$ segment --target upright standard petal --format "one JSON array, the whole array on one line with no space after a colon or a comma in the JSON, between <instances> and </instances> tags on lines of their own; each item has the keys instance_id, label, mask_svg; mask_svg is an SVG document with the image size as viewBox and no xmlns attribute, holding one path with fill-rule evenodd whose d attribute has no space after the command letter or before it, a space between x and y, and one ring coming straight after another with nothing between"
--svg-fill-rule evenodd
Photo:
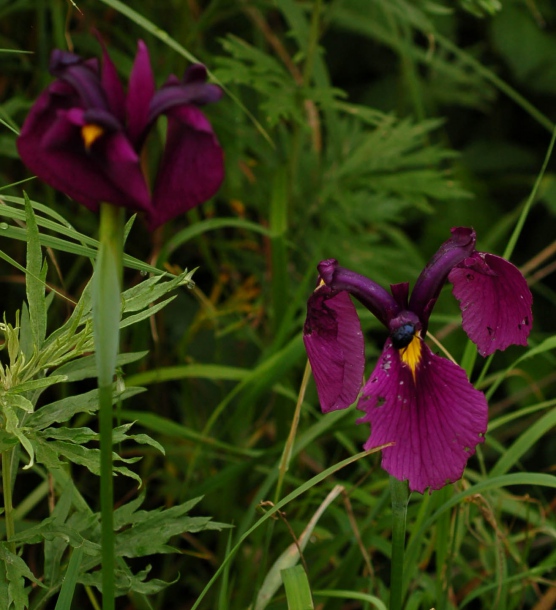
<instances>
[{"instance_id":1,"label":"upright standard petal","mask_svg":"<svg viewBox=\"0 0 556 610\"><path fill-rule=\"evenodd\" d=\"M358 408L366 413L358 422L371 424L371 435L364 446L366 450L392 442L396 444L383 450L382 467L398 480L408 480L410 490L423 493L426 488L438 489L461 478L468 459L475 451L476 445L483 442L487 426L487 403L484 395L470 384L463 369L447 359L434 355L421 338L416 336L405 349L396 349L389 338L376 367L365 386Z\"/></svg>"},{"instance_id":2,"label":"upright standard petal","mask_svg":"<svg viewBox=\"0 0 556 610\"><path fill-rule=\"evenodd\" d=\"M154 188L152 209L148 213L148 222L150 230L208 200L218 191L224 177L224 165L223 152L209 122L198 108L192 106L173 108L168 114L168 124L166 145Z\"/></svg>"},{"instance_id":3,"label":"upright standard petal","mask_svg":"<svg viewBox=\"0 0 556 610\"><path fill-rule=\"evenodd\" d=\"M346 292L335 292L322 283L309 298L303 338L315 381L322 411L326 413L332 411L346 408L354 402L361 388L364 369L364 345L363 336L358 316L352 301Z\"/></svg>"},{"instance_id":4,"label":"upright standard petal","mask_svg":"<svg viewBox=\"0 0 556 610\"><path fill-rule=\"evenodd\" d=\"M148 51L144 41L138 41L137 51L129 80L126 106L128 121L127 129L130 140L138 150L145 140L149 126L149 115L150 107L155 91L155 83Z\"/></svg>"},{"instance_id":5,"label":"upright standard petal","mask_svg":"<svg viewBox=\"0 0 556 610\"><path fill-rule=\"evenodd\" d=\"M429 318L435 303L446 280L452 268L474 252L476 235L473 229L462 227L451 228L452 237L443 243L422 272L417 280L409 301L409 309L417 314L423 326L423 337L426 333Z\"/></svg>"},{"instance_id":6,"label":"upright standard petal","mask_svg":"<svg viewBox=\"0 0 556 610\"><path fill-rule=\"evenodd\" d=\"M482 356L490 355L496 350L505 350L510 344L527 345L527 338L530 332L532 323L532 295L522 274L515 266L502 258L491 254L475 252L451 271L448 278L453 285L453 294L459 302L462 313L463 327L470 339L477 345L479 352Z\"/></svg>"},{"instance_id":7,"label":"upright standard petal","mask_svg":"<svg viewBox=\"0 0 556 610\"><path fill-rule=\"evenodd\" d=\"M102 38L98 35L97 37L102 47L103 57L101 76L101 82L104 93L105 92L110 110L122 125L125 123L125 102L126 96L122 85L118 77L116 68L111 59Z\"/></svg>"}]
</instances>

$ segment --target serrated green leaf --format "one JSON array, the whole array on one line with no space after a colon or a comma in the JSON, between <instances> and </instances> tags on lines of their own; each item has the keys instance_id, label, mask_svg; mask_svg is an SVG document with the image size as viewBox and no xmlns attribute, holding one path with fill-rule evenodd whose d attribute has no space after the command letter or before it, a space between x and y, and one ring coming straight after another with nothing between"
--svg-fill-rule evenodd
<instances>
[{"instance_id":1,"label":"serrated green leaf","mask_svg":"<svg viewBox=\"0 0 556 610\"><path fill-rule=\"evenodd\" d=\"M137 443L151 446L157 449L164 455L165 451L161 444L146 434L127 434L129 430L134 424L135 422L121 425L113 429L113 444L118 444L129 440L133 440Z\"/></svg>"},{"instance_id":2,"label":"serrated green leaf","mask_svg":"<svg viewBox=\"0 0 556 610\"><path fill-rule=\"evenodd\" d=\"M128 440L132 440L139 444L144 445L148 445L156 449L165 455L165 450L163 446L155 440L146 434L135 434L127 436Z\"/></svg>"},{"instance_id":3,"label":"serrated green leaf","mask_svg":"<svg viewBox=\"0 0 556 610\"><path fill-rule=\"evenodd\" d=\"M65 441L55 440L49 438L48 431L39 431L34 438L33 446L35 451L36 461L45 465L50 469L56 469L63 468L64 463L61 458L65 458L71 462L87 468L89 471L98 476L100 475L100 450L88 448L81 445ZM117 473L133 479L141 486L142 480L138 475L124 466L113 466L113 472ZM128 463L134 463L142 458L123 458L115 453L113 453L113 460Z\"/></svg>"},{"instance_id":4,"label":"serrated green leaf","mask_svg":"<svg viewBox=\"0 0 556 610\"><path fill-rule=\"evenodd\" d=\"M135 575L125 566L120 565L115 572L115 579L116 595L120 596L126 594L130 591L144 595L151 595L157 593L177 581L166 582L158 579L145 580L151 570L151 566L146 566L148 567ZM102 580L102 571L99 570L92 573L83 574L78 578L78 582L87 586L94 586L101 590Z\"/></svg>"},{"instance_id":5,"label":"serrated green leaf","mask_svg":"<svg viewBox=\"0 0 556 610\"><path fill-rule=\"evenodd\" d=\"M57 373L65 375L68 381L79 381L84 379L96 377L97 370L94 356L86 356L63 365L57 369ZM116 361L118 367L120 367L139 360L148 354L148 351L135 352L119 354Z\"/></svg>"},{"instance_id":6,"label":"serrated green leaf","mask_svg":"<svg viewBox=\"0 0 556 610\"><path fill-rule=\"evenodd\" d=\"M135 513L145 500L145 492L143 491L137 498L117 508L114 512L114 528L116 531L120 529L124 526L133 523L133 517Z\"/></svg>"},{"instance_id":7,"label":"serrated green leaf","mask_svg":"<svg viewBox=\"0 0 556 610\"><path fill-rule=\"evenodd\" d=\"M63 550L67 545L77 548L82 548L90 554L95 554L100 553L100 545L84 538L82 534L69 525L62 523L58 523L56 518L49 517L37 525L27 529L14 537L13 541L28 544L35 544L43 542L45 540L49 541L60 540L64 541Z\"/></svg>"},{"instance_id":8,"label":"serrated green leaf","mask_svg":"<svg viewBox=\"0 0 556 610\"><path fill-rule=\"evenodd\" d=\"M178 276L173 277L172 279L161 282L162 276L155 276L148 279L127 290L123 293L122 298L124 305L123 309L125 313L139 311L144 309L164 295L180 286L191 273L186 270Z\"/></svg>"},{"instance_id":9,"label":"serrated green leaf","mask_svg":"<svg viewBox=\"0 0 556 610\"><path fill-rule=\"evenodd\" d=\"M73 485L64 488L58 499L50 516L34 528L30 528L31 531L27 530L22 534L28 536L37 535L41 538L35 542L40 542L42 538L42 534L46 528L53 525L58 526L63 525L67 519L72 507L72 501L74 494ZM67 542L61 538L44 539L44 573L45 583L51 585L59 579L63 554L67 547Z\"/></svg>"},{"instance_id":10,"label":"serrated green leaf","mask_svg":"<svg viewBox=\"0 0 556 610\"><path fill-rule=\"evenodd\" d=\"M173 547L166 545L170 538L185 532L198 532L206 529L220 530L231 526L225 524L212 522L210 517L190 517L186 515L199 499L169 508L170 509L153 512L140 511L134 514L134 523L132 527L116 535L116 555L127 557L138 557L158 553L168 553L174 551ZM151 535L156 530L157 536Z\"/></svg>"},{"instance_id":11,"label":"serrated green leaf","mask_svg":"<svg viewBox=\"0 0 556 610\"><path fill-rule=\"evenodd\" d=\"M70 442L76 444L85 444L94 440L98 440L99 435L89 428L85 427L76 428L58 427L56 428L50 428L42 431L44 438L48 438L54 440L58 440L66 442Z\"/></svg>"},{"instance_id":12,"label":"serrated green leaf","mask_svg":"<svg viewBox=\"0 0 556 610\"><path fill-rule=\"evenodd\" d=\"M67 376L59 374L39 379L28 381L18 385L10 389L10 393L13 395L31 391L42 390L58 383L64 382L68 380Z\"/></svg>"},{"instance_id":13,"label":"serrated green leaf","mask_svg":"<svg viewBox=\"0 0 556 610\"><path fill-rule=\"evenodd\" d=\"M70 418L79 413L85 413L92 414L98 410L98 390L96 389L83 394L76 395L45 405L31 415L26 421L26 426L37 430L41 430L55 423L61 423L69 420ZM143 388L135 387L129 387L119 394L115 393L113 399L115 404L120 400L124 400L147 390Z\"/></svg>"},{"instance_id":14,"label":"serrated green leaf","mask_svg":"<svg viewBox=\"0 0 556 610\"><path fill-rule=\"evenodd\" d=\"M3 542L0 545L0 565L4 566L6 576L8 583L8 598L13 605L14 610L26 610L28 607L28 593L25 587L24 579L30 580L34 585L45 588L43 584L36 578L23 559L8 550L7 543Z\"/></svg>"},{"instance_id":15,"label":"serrated green leaf","mask_svg":"<svg viewBox=\"0 0 556 610\"><path fill-rule=\"evenodd\" d=\"M151 317L176 298L175 295L163 301L152 306L137 314L123 318L120 323L120 329L124 328L137 323L143 320Z\"/></svg>"}]
</instances>

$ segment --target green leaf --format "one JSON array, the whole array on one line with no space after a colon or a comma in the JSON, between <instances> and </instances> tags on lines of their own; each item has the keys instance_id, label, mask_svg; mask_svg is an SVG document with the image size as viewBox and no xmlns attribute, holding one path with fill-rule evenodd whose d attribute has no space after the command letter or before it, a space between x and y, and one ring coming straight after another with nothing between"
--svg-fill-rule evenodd
<instances>
[{"instance_id":1,"label":"green leaf","mask_svg":"<svg viewBox=\"0 0 556 610\"><path fill-rule=\"evenodd\" d=\"M165 300L150 307L139 313L132 316L128 316L122 319L120 323L120 329L124 328L137 323L143 320L151 317L176 298L177 297L173 296Z\"/></svg>"},{"instance_id":2,"label":"green leaf","mask_svg":"<svg viewBox=\"0 0 556 610\"><path fill-rule=\"evenodd\" d=\"M5 451L17 445L18 441L17 437L10 433L4 430L0 430L0 451Z\"/></svg>"},{"instance_id":3,"label":"green leaf","mask_svg":"<svg viewBox=\"0 0 556 610\"><path fill-rule=\"evenodd\" d=\"M98 410L98 390L96 389L85 393L71 396L43 406L29 417L26 421L26 425L37 430L41 430L50 426L55 423L59 423L67 421L76 414L83 413L92 414ZM129 398L145 391L145 388L133 387L128 387L121 394L115 393L113 399L114 405L120 400Z\"/></svg>"},{"instance_id":4,"label":"green leaf","mask_svg":"<svg viewBox=\"0 0 556 610\"><path fill-rule=\"evenodd\" d=\"M28 593L25 587L24 579L27 579L37 586L44 587L44 585L36 578L23 559L9 551L5 542L0 542L0 566L3 566L8 583L8 608L12 602L14 610L26 610L28 607Z\"/></svg>"},{"instance_id":5,"label":"green leaf","mask_svg":"<svg viewBox=\"0 0 556 610\"><path fill-rule=\"evenodd\" d=\"M79 547L72 552L56 605L54 610L71 610L72 602L79 573L83 554L83 548Z\"/></svg>"},{"instance_id":6,"label":"green leaf","mask_svg":"<svg viewBox=\"0 0 556 610\"><path fill-rule=\"evenodd\" d=\"M30 317L31 327L36 349L40 350L46 335L46 319L45 286L47 267L46 261L43 262L38 229L33 209L28 196L24 192L27 239L26 284L26 291Z\"/></svg>"},{"instance_id":7,"label":"green leaf","mask_svg":"<svg viewBox=\"0 0 556 610\"><path fill-rule=\"evenodd\" d=\"M496 477L504 474L518 462L525 453L545 435L549 433L556 425L556 409L552 409L537 421L527 427L525 431L507 448L498 461L493 467L490 472L490 477Z\"/></svg>"},{"instance_id":8,"label":"green leaf","mask_svg":"<svg viewBox=\"0 0 556 610\"><path fill-rule=\"evenodd\" d=\"M132 514L133 527L118 534L116 538L116 555L127 557L139 557L159 553L167 553L174 552L174 548L166 544L171 537L187 532L193 533L205 530L221 530L230 526L222 523L212 522L210 517L190 517L186 515L201 498L198 498L165 510L155 511L140 511ZM155 531L157 536L152 536Z\"/></svg>"},{"instance_id":9,"label":"green leaf","mask_svg":"<svg viewBox=\"0 0 556 610\"><path fill-rule=\"evenodd\" d=\"M27 413L31 413L34 411L34 407L32 403L28 399L23 396L16 394L12 392L7 392L4 397L4 399L9 405L11 407L19 408Z\"/></svg>"},{"instance_id":10,"label":"green leaf","mask_svg":"<svg viewBox=\"0 0 556 610\"><path fill-rule=\"evenodd\" d=\"M378 610L387 610L386 605L378 598L372 595L355 591L345 590L316 590L312 592L315 597L320 596L340 599L345 601L348 600L356 600L369 603Z\"/></svg>"},{"instance_id":11,"label":"green leaf","mask_svg":"<svg viewBox=\"0 0 556 610\"><path fill-rule=\"evenodd\" d=\"M10 389L10 394L15 395L31 391L42 390L58 383L64 382L68 380L67 376L59 374L44 378L28 381L17 385Z\"/></svg>"},{"instance_id":12,"label":"green leaf","mask_svg":"<svg viewBox=\"0 0 556 610\"><path fill-rule=\"evenodd\" d=\"M79 381L84 379L96 377L97 373L96 361L94 356L86 356L70 362L63 365L57 369L57 373L65 376L67 381ZM119 354L116 360L117 367L121 367L125 365L139 360L147 355L148 351L134 352Z\"/></svg>"},{"instance_id":13,"label":"green leaf","mask_svg":"<svg viewBox=\"0 0 556 610\"><path fill-rule=\"evenodd\" d=\"M145 492L143 491L137 498L117 508L114 512L114 528L116 531L127 525L134 523L134 515L145 500Z\"/></svg>"},{"instance_id":14,"label":"green leaf","mask_svg":"<svg viewBox=\"0 0 556 610\"><path fill-rule=\"evenodd\" d=\"M124 313L144 310L160 298L169 292L188 282L191 278L191 273L187 270L169 280L161 281L163 277L159 275L150 278L125 291L122 296Z\"/></svg>"},{"instance_id":15,"label":"green leaf","mask_svg":"<svg viewBox=\"0 0 556 610\"><path fill-rule=\"evenodd\" d=\"M61 458L65 458L71 462L85 467L92 473L98 476L100 475L100 450L87 448L71 442L48 439L48 431L45 433L41 431L35 436L33 444L36 456L36 461L45 465L50 469L56 469L63 468L63 462ZM113 466L113 472L134 479L139 485L142 485L142 479L135 473L124 466ZM139 458L134 458L124 459L113 452L113 460L128 463L135 463Z\"/></svg>"},{"instance_id":16,"label":"green leaf","mask_svg":"<svg viewBox=\"0 0 556 610\"><path fill-rule=\"evenodd\" d=\"M97 365L98 386L105 387L111 385L116 368L117 356L119 352L119 331L121 316L121 287L122 263L123 231L123 209L106 203L101 203L100 218L100 244L93 275L92 296L93 333L95 346L95 357Z\"/></svg>"},{"instance_id":17,"label":"green leaf","mask_svg":"<svg viewBox=\"0 0 556 610\"><path fill-rule=\"evenodd\" d=\"M157 593L177 581L167 582L157 579L145 580L152 567L150 566L135 575L124 564L115 569L115 581L116 595L124 595L131 591L144 595L152 595ZM100 590L102 586L102 571L99 570L92 573L82 574L77 581L87 586L95 586Z\"/></svg>"},{"instance_id":18,"label":"green leaf","mask_svg":"<svg viewBox=\"0 0 556 610\"><path fill-rule=\"evenodd\" d=\"M64 543L61 547L61 552L55 557L57 561L61 561L61 554L68 545L74 548L83 548L85 552L91 555L100 555L100 545L84 538L82 534L70 525L59 521L58 517L49 517L37 525L26 530L14 537L14 541L25 544L36 544L45 541L55 541L60 540ZM99 517L90 515L90 521Z\"/></svg>"},{"instance_id":19,"label":"green leaf","mask_svg":"<svg viewBox=\"0 0 556 610\"><path fill-rule=\"evenodd\" d=\"M297 565L286 569L281 572L282 577L285 589L288 606L288 610L313 610L314 606L312 600L310 587L307 575L302 565Z\"/></svg>"}]
</instances>

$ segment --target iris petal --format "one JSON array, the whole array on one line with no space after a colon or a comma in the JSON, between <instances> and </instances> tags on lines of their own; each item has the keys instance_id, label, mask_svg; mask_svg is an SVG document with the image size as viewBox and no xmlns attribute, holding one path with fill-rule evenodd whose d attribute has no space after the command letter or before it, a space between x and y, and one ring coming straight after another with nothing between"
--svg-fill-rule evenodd
<instances>
[{"instance_id":1,"label":"iris petal","mask_svg":"<svg viewBox=\"0 0 556 610\"><path fill-rule=\"evenodd\" d=\"M149 107L155 92L155 84L148 50L144 42L140 40L138 43L137 51L129 80L128 89L128 95L126 100L128 120L128 133L131 141L138 150L145 138L149 126L148 121L149 111Z\"/></svg>"},{"instance_id":2,"label":"iris petal","mask_svg":"<svg viewBox=\"0 0 556 610\"><path fill-rule=\"evenodd\" d=\"M362 332L358 316L352 301L346 292L337 293L326 286L322 285L313 293L308 302L308 313L304 328L304 341L323 413L346 408L354 402L361 387L364 369L364 345Z\"/></svg>"},{"instance_id":3,"label":"iris petal","mask_svg":"<svg viewBox=\"0 0 556 610\"><path fill-rule=\"evenodd\" d=\"M511 344L526 345L532 322L532 296L525 279L515 266L502 258L491 254L476 252L451 271L448 278L453 285L453 294L458 300L462 311L463 327L470 339L476 344L481 355L486 356L491 354L496 350L504 350Z\"/></svg>"},{"instance_id":4,"label":"iris petal","mask_svg":"<svg viewBox=\"0 0 556 610\"><path fill-rule=\"evenodd\" d=\"M76 55L66 52L58 50L54 50L51 55L50 66L50 73L73 87L75 91L80 97L82 105L86 108L100 108L108 110L108 103L106 95L102 88L100 79L98 73L92 66L90 62L83 61Z\"/></svg>"},{"instance_id":5,"label":"iris petal","mask_svg":"<svg viewBox=\"0 0 556 610\"><path fill-rule=\"evenodd\" d=\"M118 77L116 69L100 37L99 38L103 51L103 61L101 79L102 88L106 95L108 101L109 109L122 125L125 123L125 93L122 85Z\"/></svg>"},{"instance_id":6,"label":"iris petal","mask_svg":"<svg viewBox=\"0 0 556 610\"><path fill-rule=\"evenodd\" d=\"M18 150L23 161L39 178L96 212L101 201L145 212L151 229L204 202L215 194L224 177L223 152L209 123L195 105L218 100L222 94L220 88L206 83L206 69L202 66L194 66L187 72L182 83L173 76L157 95L147 47L139 41L126 97L114 66L101 39L103 51L102 71L97 60L83 60L79 56L62 51L52 52L50 67L52 74L59 78L45 90L31 109L17 141ZM143 146L149 130L161 111L168 115L168 131L165 149L151 197L140 159Z\"/></svg>"},{"instance_id":7,"label":"iris petal","mask_svg":"<svg viewBox=\"0 0 556 610\"><path fill-rule=\"evenodd\" d=\"M474 454L476 445L483 442L487 426L487 404L484 395L471 385L463 369L447 359L434 355L421 338L420 357L415 369L415 380L411 366L403 362L389 339L378 362L363 391L358 407L367 414L358 421L371 423L371 435L364 446L366 450L391 442L396 444L383 450L382 467L398 480L408 480L410 489L422 493L426 488L437 489L461 478L468 458Z\"/></svg>"},{"instance_id":8,"label":"iris petal","mask_svg":"<svg viewBox=\"0 0 556 610\"><path fill-rule=\"evenodd\" d=\"M148 215L149 230L152 230L170 219L182 214L212 197L220 186L224 176L223 152L209 122L198 108L192 106L174 108L168 114L168 127L166 144L161 165L158 172L153 194L153 206Z\"/></svg>"},{"instance_id":9,"label":"iris petal","mask_svg":"<svg viewBox=\"0 0 556 610\"><path fill-rule=\"evenodd\" d=\"M42 180L94 211L98 210L98 201L105 201L139 210L149 207L149 194L141 171L138 157L123 133L116 131L101 137L92 146L91 152L86 150L81 131L87 112L77 108L57 110L54 102L35 104L27 118L17 142L19 152L28 167Z\"/></svg>"},{"instance_id":10,"label":"iris petal","mask_svg":"<svg viewBox=\"0 0 556 610\"><path fill-rule=\"evenodd\" d=\"M196 80L186 84L181 83L176 77L170 77L167 82L160 90L156 92L151 101L149 112L149 122L154 121L161 114L167 113L172 109L180 106L193 104L200 105L218 101L222 96L222 91L218 86Z\"/></svg>"}]
</instances>

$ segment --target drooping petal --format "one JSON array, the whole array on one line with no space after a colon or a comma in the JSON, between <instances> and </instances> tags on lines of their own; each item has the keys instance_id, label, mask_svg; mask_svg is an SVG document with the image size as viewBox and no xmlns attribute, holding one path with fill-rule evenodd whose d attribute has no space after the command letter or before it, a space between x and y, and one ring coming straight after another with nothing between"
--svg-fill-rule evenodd
<instances>
[{"instance_id":1,"label":"drooping petal","mask_svg":"<svg viewBox=\"0 0 556 610\"><path fill-rule=\"evenodd\" d=\"M421 273L412 292L409 303L409 309L417 314L423 326L423 337L426 332L431 312L451 269L473 253L476 239L476 235L473 229L462 227L451 228L452 237L443 243Z\"/></svg>"},{"instance_id":2,"label":"drooping petal","mask_svg":"<svg viewBox=\"0 0 556 610\"><path fill-rule=\"evenodd\" d=\"M451 271L448 279L453 285L453 294L459 302L462 313L463 327L470 339L477 345L479 352L482 356L490 355L496 350L505 350L510 344L527 345L527 338L530 332L532 323L532 295L522 274L514 265L502 258L491 254L476 252Z\"/></svg>"},{"instance_id":3,"label":"drooping petal","mask_svg":"<svg viewBox=\"0 0 556 610\"><path fill-rule=\"evenodd\" d=\"M150 204L148 191L141 171L138 157L122 132L112 130L117 123L111 115L106 115L105 133L94 142L88 151L85 145L82 131L86 123L87 112L91 112L98 121L102 119L102 110L86 111L80 108L65 109L66 99L57 93L51 94L48 88L32 108L26 119L17 142L18 150L23 161L39 178L94 211L98 209L99 202L104 201L137 210L147 209Z\"/></svg>"},{"instance_id":4,"label":"drooping petal","mask_svg":"<svg viewBox=\"0 0 556 610\"><path fill-rule=\"evenodd\" d=\"M216 193L222 182L224 175L224 167L223 152L209 122L198 108L191 106L173 108L168 114L168 124L166 145L153 192L153 206L147 217L150 230L206 201Z\"/></svg>"},{"instance_id":5,"label":"drooping petal","mask_svg":"<svg viewBox=\"0 0 556 610\"><path fill-rule=\"evenodd\" d=\"M391 294L375 282L364 276L340 266L335 259L327 259L318 265L319 274L327 286L337 291L346 291L356 298L387 327L390 320L400 312L400 308Z\"/></svg>"},{"instance_id":6,"label":"drooping petal","mask_svg":"<svg viewBox=\"0 0 556 610\"><path fill-rule=\"evenodd\" d=\"M126 108L128 119L128 133L130 140L138 150L141 146L149 126L149 110L150 104L155 93L155 83L148 50L144 42L140 39L138 42L137 51L129 80L126 104Z\"/></svg>"},{"instance_id":7,"label":"drooping petal","mask_svg":"<svg viewBox=\"0 0 556 610\"><path fill-rule=\"evenodd\" d=\"M476 445L483 442L487 426L487 403L484 395L473 387L460 367L447 359L434 355L422 339L417 336L405 350L396 350L389 338L376 367L365 386L358 407L366 413L358 422L371 423L371 435L364 446L366 450L391 442L396 444L382 451L382 467L398 480L408 480L410 489L422 493L427 488L438 489L461 478L468 459L475 451Z\"/></svg>"},{"instance_id":8,"label":"drooping petal","mask_svg":"<svg viewBox=\"0 0 556 610\"><path fill-rule=\"evenodd\" d=\"M324 413L349 407L355 400L361 387L364 369L364 347L363 336L358 316L352 301L346 292L337 293L324 285L320 285L308 300L307 315L304 327L304 342L315 381L322 410Z\"/></svg>"}]
</instances>

